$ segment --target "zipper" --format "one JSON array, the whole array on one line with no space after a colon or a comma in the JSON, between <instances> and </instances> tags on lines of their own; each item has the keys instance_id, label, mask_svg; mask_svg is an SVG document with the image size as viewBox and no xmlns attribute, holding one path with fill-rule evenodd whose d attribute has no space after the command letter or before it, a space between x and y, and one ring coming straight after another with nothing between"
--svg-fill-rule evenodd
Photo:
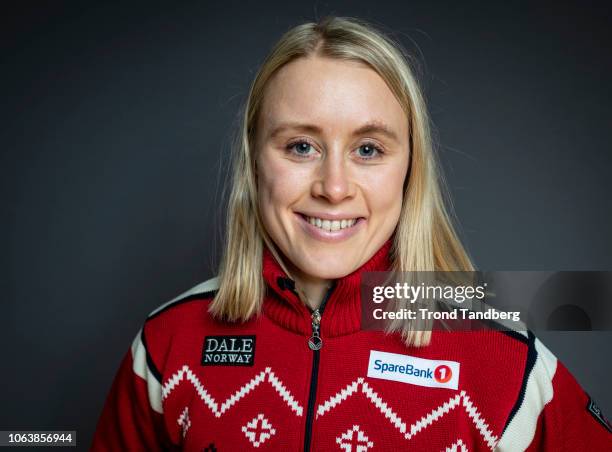
<instances>
[{"instance_id":1,"label":"zipper","mask_svg":"<svg viewBox=\"0 0 612 452\"><path fill-rule=\"evenodd\" d=\"M304 442L304 451L309 452L311 446L312 426L313 422L317 388L319 366L320 350L323 346L323 342L320 336L320 323L322 314L326 304L330 297L335 287L335 280L326 293L322 302L319 308L314 310L310 309L311 313L311 319L312 333L308 341L309 348L313 351L313 355L307 413L306 416L306 422Z\"/></svg>"}]
</instances>

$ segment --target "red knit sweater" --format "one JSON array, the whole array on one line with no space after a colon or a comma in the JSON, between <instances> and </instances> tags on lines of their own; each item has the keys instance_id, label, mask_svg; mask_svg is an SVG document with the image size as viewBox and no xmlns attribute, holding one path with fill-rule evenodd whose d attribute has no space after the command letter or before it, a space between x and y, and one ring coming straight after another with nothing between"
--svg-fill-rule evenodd
<instances>
[{"instance_id":1,"label":"red knit sweater","mask_svg":"<svg viewBox=\"0 0 612 452\"><path fill-rule=\"evenodd\" d=\"M323 307L320 322L321 349L315 352L307 345L312 333L312 312L297 298L290 280L267 249L263 257L263 276L269 288L260 316L240 325L215 321L206 310L217 288L217 279L209 280L150 313L122 362L107 399L92 444L93 451L183 450L196 451L297 450L358 452L410 450L429 451L516 450L612 450L612 437L609 424L569 372L532 333L488 331L462 332L434 331L431 344L425 347L406 347L397 334L360 330L361 314L359 287L361 272L389 269L389 241L369 261L353 273L336 281ZM392 371L380 372L384 364L396 363Z\"/></svg>"}]
</instances>

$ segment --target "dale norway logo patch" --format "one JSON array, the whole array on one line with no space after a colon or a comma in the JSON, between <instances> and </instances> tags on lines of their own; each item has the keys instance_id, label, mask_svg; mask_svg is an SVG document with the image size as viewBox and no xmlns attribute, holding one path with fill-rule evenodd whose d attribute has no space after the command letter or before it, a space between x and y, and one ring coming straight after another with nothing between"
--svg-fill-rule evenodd
<instances>
[{"instance_id":1,"label":"dale norway logo patch","mask_svg":"<svg viewBox=\"0 0 612 452\"><path fill-rule=\"evenodd\" d=\"M254 362L255 346L255 335L226 335L222 336L206 336L204 340L202 355L201 365L205 366L209 365L232 366L253 366Z\"/></svg>"}]
</instances>

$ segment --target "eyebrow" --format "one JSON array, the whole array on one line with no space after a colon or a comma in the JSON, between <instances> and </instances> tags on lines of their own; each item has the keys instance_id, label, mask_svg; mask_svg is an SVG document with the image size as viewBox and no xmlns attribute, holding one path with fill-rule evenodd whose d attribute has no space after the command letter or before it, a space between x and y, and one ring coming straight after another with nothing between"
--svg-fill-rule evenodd
<instances>
[{"instance_id":1,"label":"eyebrow","mask_svg":"<svg viewBox=\"0 0 612 452\"><path fill-rule=\"evenodd\" d=\"M368 134L378 134L383 135L392 140L399 142L397 134L383 122L378 120L372 120L374 121L369 121L353 131L352 135L354 136ZM296 122L286 122L278 125L270 132L269 136L271 139L288 130L292 130L309 133L320 134L322 133L322 129L315 125Z\"/></svg>"}]
</instances>

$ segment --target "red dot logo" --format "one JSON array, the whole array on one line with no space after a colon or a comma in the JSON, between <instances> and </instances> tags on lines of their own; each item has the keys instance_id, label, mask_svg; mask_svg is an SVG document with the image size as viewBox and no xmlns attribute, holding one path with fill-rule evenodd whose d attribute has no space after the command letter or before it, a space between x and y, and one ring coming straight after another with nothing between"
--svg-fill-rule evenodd
<instances>
[{"instance_id":1,"label":"red dot logo","mask_svg":"<svg viewBox=\"0 0 612 452\"><path fill-rule=\"evenodd\" d=\"M446 365L440 365L435 368L434 373L434 377L437 382L442 383L446 383L451 380L452 376L452 371L450 367Z\"/></svg>"}]
</instances>

